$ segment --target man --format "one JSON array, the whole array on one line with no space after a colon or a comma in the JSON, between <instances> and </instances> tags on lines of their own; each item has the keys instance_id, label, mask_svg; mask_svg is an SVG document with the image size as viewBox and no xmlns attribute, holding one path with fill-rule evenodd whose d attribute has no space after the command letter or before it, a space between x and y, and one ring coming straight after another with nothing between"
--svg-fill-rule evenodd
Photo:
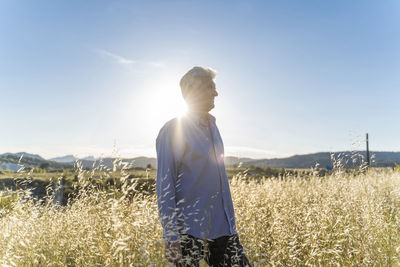
<instances>
[{"instance_id":1,"label":"man","mask_svg":"<svg viewBox=\"0 0 400 267\"><path fill-rule=\"evenodd\" d=\"M194 67L183 76L180 82L183 97L188 105L188 114L181 118L176 118L169 121L162 127L156 141L158 164L156 188L159 213L163 229L163 236L166 241L166 254L168 261L179 266L199 266L199 261L204 258L210 266L250 266L249 262L244 253L236 231L234 211L224 163L224 147L214 117L208 113L214 106L214 98L218 95L214 81L216 74L213 70L203 67Z\"/></svg>"}]
</instances>

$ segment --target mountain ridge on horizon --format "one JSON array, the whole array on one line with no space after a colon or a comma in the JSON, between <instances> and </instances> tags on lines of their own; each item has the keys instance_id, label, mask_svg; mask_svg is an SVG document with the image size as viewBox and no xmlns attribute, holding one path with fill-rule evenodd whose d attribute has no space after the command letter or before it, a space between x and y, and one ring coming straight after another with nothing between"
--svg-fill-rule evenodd
<instances>
[{"instance_id":1,"label":"mountain ridge on horizon","mask_svg":"<svg viewBox=\"0 0 400 267\"><path fill-rule=\"evenodd\" d=\"M366 151L340 151L338 152L320 152L305 154L296 154L290 157L261 159L255 159L247 157L239 157L229 156L225 157L225 163L227 167L238 166L246 167L251 166L259 167L284 168L312 168L316 166L323 168L331 168L335 163L331 161L341 160L345 167L355 167L365 163ZM8 152L0 155L0 164L13 163L18 163L34 166L40 166L41 163L46 162L50 163L51 167L56 168L64 168L62 167L72 168L76 160L79 160L84 168L95 168L101 166L105 166L111 169L117 157L110 157L96 158L90 156L79 159L72 155L68 155L61 157L52 158L47 160L38 155L24 152L12 153ZM384 151L371 151L372 166L377 167L393 167L400 164L400 152ZM125 158L118 158L132 167L139 167L144 168L148 166L157 167L157 159L153 157L143 157Z\"/></svg>"},{"instance_id":2,"label":"mountain ridge on horizon","mask_svg":"<svg viewBox=\"0 0 400 267\"><path fill-rule=\"evenodd\" d=\"M124 157L118 157L111 155L101 157L97 157L90 155L83 157L77 157L71 154L67 154L67 155L48 158L44 158L38 154L34 154L26 152L18 152L14 153L10 152L0 154L0 156L5 156L9 155L20 156L23 154L23 157L28 157L57 162L63 162L62 159L71 159L71 161L63 161L66 162L72 162L77 159L80 160L91 160L91 161L108 158L116 158L127 159L144 158L154 159L157 157L146 156ZM352 151L348 150L349 151L324 151L305 153L298 153L288 156L262 158L260 158L229 156L224 157L227 158L233 158L244 159L245 161L250 160L257 160L255 161L264 160L271 160L291 158L291 157L300 156L319 154L326 153L334 154L347 153L365 153L365 150L356 150ZM400 153L400 151L381 151L375 150L377 151L370 151L370 153Z\"/></svg>"}]
</instances>

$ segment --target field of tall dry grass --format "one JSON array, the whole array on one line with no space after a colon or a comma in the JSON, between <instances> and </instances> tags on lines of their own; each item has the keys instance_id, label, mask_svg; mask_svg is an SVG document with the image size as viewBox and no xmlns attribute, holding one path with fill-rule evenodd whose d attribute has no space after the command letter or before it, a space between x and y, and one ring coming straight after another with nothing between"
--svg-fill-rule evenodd
<instances>
[{"instance_id":1,"label":"field of tall dry grass","mask_svg":"<svg viewBox=\"0 0 400 267\"><path fill-rule=\"evenodd\" d=\"M337 171L331 176L287 177L280 179L267 179L255 180L239 174L230 181L236 216L238 233L249 259L254 266L400 266L400 173L392 170L372 170L354 174ZM158 219L155 195L138 193L129 201L123 196L129 189L124 187L121 193L95 190L87 187L79 197L64 207L58 207L51 204L38 204L23 196L27 192L19 192L19 196L6 191L0 191L1 206L0 211L0 266L166 266L160 224Z\"/></svg>"}]
</instances>

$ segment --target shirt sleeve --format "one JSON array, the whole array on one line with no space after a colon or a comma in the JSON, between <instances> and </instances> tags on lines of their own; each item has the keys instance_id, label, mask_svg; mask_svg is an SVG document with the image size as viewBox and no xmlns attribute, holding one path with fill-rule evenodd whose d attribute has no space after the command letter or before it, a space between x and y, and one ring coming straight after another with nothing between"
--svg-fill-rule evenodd
<instances>
[{"instance_id":1,"label":"shirt sleeve","mask_svg":"<svg viewBox=\"0 0 400 267\"><path fill-rule=\"evenodd\" d=\"M163 127L158 136L156 141L157 159L157 170L156 189L158 209L160 219L163 229L163 237L170 242L179 240L179 233L177 229L177 215L175 193L177 174L177 170L176 151L174 151L174 131L170 124L169 127Z\"/></svg>"}]
</instances>

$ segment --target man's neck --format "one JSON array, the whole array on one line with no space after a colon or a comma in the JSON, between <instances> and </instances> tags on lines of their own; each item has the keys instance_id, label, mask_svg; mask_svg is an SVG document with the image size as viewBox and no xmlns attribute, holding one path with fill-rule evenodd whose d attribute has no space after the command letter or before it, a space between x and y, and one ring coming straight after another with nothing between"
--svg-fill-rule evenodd
<instances>
[{"instance_id":1,"label":"man's neck","mask_svg":"<svg viewBox=\"0 0 400 267\"><path fill-rule=\"evenodd\" d=\"M209 114L208 112L198 110L190 109L189 112L190 112L198 116L199 116L200 120L201 120L205 123L207 123Z\"/></svg>"},{"instance_id":2,"label":"man's neck","mask_svg":"<svg viewBox=\"0 0 400 267\"><path fill-rule=\"evenodd\" d=\"M207 118L208 116L208 112L199 110L191 109L189 109L189 112L193 113L202 118Z\"/></svg>"}]
</instances>

